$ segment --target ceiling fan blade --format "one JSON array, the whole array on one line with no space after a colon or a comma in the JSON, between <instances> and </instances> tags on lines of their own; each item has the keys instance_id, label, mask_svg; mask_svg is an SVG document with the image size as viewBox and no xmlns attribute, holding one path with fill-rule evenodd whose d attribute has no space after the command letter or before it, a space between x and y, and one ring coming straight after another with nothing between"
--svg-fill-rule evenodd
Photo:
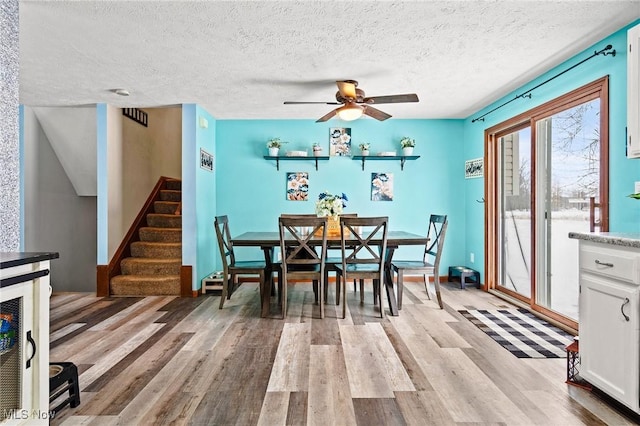
<instances>
[{"instance_id":1,"label":"ceiling fan blade","mask_svg":"<svg viewBox=\"0 0 640 426\"><path fill-rule=\"evenodd\" d=\"M356 87L357 83L348 79L347 81L337 81L336 83L338 87L340 93L343 98L352 99L356 99L357 95L356 91Z\"/></svg>"},{"instance_id":2,"label":"ceiling fan blade","mask_svg":"<svg viewBox=\"0 0 640 426\"><path fill-rule=\"evenodd\" d=\"M419 102L417 94L399 94L397 95L377 96L364 98L363 103L370 104L381 104L398 103Z\"/></svg>"},{"instance_id":3,"label":"ceiling fan blade","mask_svg":"<svg viewBox=\"0 0 640 426\"><path fill-rule=\"evenodd\" d=\"M309 104L316 104L335 105L342 105L341 103L337 102L316 102L296 101L285 101L284 104L286 105L290 105Z\"/></svg>"},{"instance_id":4,"label":"ceiling fan blade","mask_svg":"<svg viewBox=\"0 0 640 426\"><path fill-rule=\"evenodd\" d=\"M334 109L322 117L315 121L318 122L324 122L330 119L337 114L338 109Z\"/></svg>"},{"instance_id":5,"label":"ceiling fan blade","mask_svg":"<svg viewBox=\"0 0 640 426\"><path fill-rule=\"evenodd\" d=\"M384 121L392 116L382 111L367 105L364 109L364 114L376 119L380 121Z\"/></svg>"}]
</instances>

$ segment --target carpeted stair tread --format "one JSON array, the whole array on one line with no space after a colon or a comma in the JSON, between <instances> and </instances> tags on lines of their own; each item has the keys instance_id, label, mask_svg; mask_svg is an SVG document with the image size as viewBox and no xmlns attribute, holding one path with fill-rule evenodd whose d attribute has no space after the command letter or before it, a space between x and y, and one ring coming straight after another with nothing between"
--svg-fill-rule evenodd
<instances>
[{"instance_id":1,"label":"carpeted stair tread","mask_svg":"<svg viewBox=\"0 0 640 426\"><path fill-rule=\"evenodd\" d=\"M181 242L182 232L182 228L169 228L147 227L141 227L139 231L140 240L150 242Z\"/></svg>"},{"instance_id":2,"label":"carpeted stair tread","mask_svg":"<svg viewBox=\"0 0 640 426\"><path fill-rule=\"evenodd\" d=\"M121 270L123 275L179 275L181 267L181 258L143 258L129 257L131 258L126 258L121 261Z\"/></svg>"},{"instance_id":3,"label":"carpeted stair tread","mask_svg":"<svg viewBox=\"0 0 640 426\"><path fill-rule=\"evenodd\" d=\"M136 241L131 244L131 256L145 258L145 257L158 258L181 258L182 254L182 244L173 242L169 243L163 242L158 242Z\"/></svg>"},{"instance_id":4,"label":"carpeted stair tread","mask_svg":"<svg viewBox=\"0 0 640 426\"><path fill-rule=\"evenodd\" d=\"M160 190L159 196L160 200L153 203L153 212L146 214L146 226L140 228L138 232L139 241L132 242L129 247L131 255L120 262L121 274L110 279L110 295L119 296L181 295L182 245L182 217L179 211L181 204L181 181L176 179L165 180L165 188Z\"/></svg>"},{"instance_id":5,"label":"carpeted stair tread","mask_svg":"<svg viewBox=\"0 0 640 426\"><path fill-rule=\"evenodd\" d=\"M165 214L151 213L146 216L148 227L169 228L181 228L182 220L181 221L182 216L174 214Z\"/></svg>"},{"instance_id":6,"label":"carpeted stair tread","mask_svg":"<svg viewBox=\"0 0 640 426\"><path fill-rule=\"evenodd\" d=\"M169 190L174 190L181 191L181 180L173 179L168 179L166 182L166 188Z\"/></svg>"},{"instance_id":7,"label":"carpeted stair tread","mask_svg":"<svg viewBox=\"0 0 640 426\"><path fill-rule=\"evenodd\" d=\"M175 214L176 211L180 204L179 202L167 201L154 201L153 206L154 204L154 212L162 214Z\"/></svg>"},{"instance_id":8,"label":"carpeted stair tread","mask_svg":"<svg viewBox=\"0 0 640 426\"><path fill-rule=\"evenodd\" d=\"M181 191L179 190L160 190L160 197L161 201L181 202Z\"/></svg>"},{"instance_id":9,"label":"carpeted stair tread","mask_svg":"<svg viewBox=\"0 0 640 426\"><path fill-rule=\"evenodd\" d=\"M119 296L138 296L161 295L180 295L180 275L166 275L162 276L152 275L119 275L112 278L110 282L110 291L112 295Z\"/></svg>"}]
</instances>

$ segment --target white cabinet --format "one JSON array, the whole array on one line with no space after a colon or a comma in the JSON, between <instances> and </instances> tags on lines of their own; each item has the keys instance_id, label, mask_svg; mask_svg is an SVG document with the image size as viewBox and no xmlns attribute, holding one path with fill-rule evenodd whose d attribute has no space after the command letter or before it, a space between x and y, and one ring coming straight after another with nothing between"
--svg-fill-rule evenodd
<instances>
[{"instance_id":1,"label":"white cabinet","mask_svg":"<svg viewBox=\"0 0 640 426\"><path fill-rule=\"evenodd\" d=\"M597 243L580 240L580 304L579 323L581 376L593 385L635 411L640 413L640 274L637 269L640 264L640 249Z\"/></svg>"},{"instance_id":2,"label":"white cabinet","mask_svg":"<svg viewBox=\"0 0 640 426\"><path fill-rule=\"evenodd\" d=\"M640 158L640 24L628 30L627 37L627 156L630 158Z\"/></svg>"},{"instance_id":3,"label":"white cabinet","mask_svg":"<svg viewBox=\"0 0 640 426\"><path fill-rule=\"evenodd\" d=\"M0 425L49 425L49 259L58 257L57 253L0 253L0 384Z\"/></svg>"}]
</instances>

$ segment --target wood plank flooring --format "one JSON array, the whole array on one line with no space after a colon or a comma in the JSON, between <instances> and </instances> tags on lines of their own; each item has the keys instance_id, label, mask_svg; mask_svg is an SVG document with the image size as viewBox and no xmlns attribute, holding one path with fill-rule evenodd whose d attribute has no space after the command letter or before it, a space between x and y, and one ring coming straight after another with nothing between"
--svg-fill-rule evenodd
<instances>
[{"instance_id":1,"label":"wood plank flooring","mask_svg":"<svg viewBox=\"0 0 640 426\"><path fill-rule=\"evenodd\" d=\"M371 285L366 286L365 303L360 305L360 297L349 287L347 318L343 319L331 293L325 319L320 319L310 283L298 283L290 287L287 319L261 318L257 285L245 282L219 311L219 295L207 295L192 299L171 297L103 298L83 293L54 294L51 298L50 360L75 362L80 372L81 405L73 409L67 406L52 419L50 425L452 425L576 425L635 424L639 419L603 400L598 394L565 384L567 359L518 359L496 343L456 311L463 309L495 309L507 303L475 288L460 289L454 284L443 285L444 311L427 297L422 284L407 282L401 316L381 318L372 303Z\"/></svg>"}]
</instances>

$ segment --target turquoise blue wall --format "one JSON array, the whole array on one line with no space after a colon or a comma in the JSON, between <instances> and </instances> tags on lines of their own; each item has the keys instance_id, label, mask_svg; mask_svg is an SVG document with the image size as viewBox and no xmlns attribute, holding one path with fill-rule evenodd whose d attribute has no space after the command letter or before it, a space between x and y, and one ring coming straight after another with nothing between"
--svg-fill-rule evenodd
<instances>
[{"instance_id":1,"label":"turquoise blue wall","mask_svg":"<svg viewBox=\"0 0 640 426\"><path fill-rule=\"evenodd\" d=\"M197 244L198 236L197 217L197 190L196 192L197 181L196 177L199 166L199 152L198 143L196 135L197 125L197 106L194 104L184 104L182 107L182 263L183 265L192 267L192 289L198 289L197 258Z\"/></svg>"},{"instance_id":2,"label":"turquoise blue wall","mask_svg":"<svg viewBox=\"0 0 640 426\"><path fill-rule=\"evenodd\" d=\"M391 228L425 234L429 213L449 214L449 229L442 261L444 266L461 263L464 258L465 230L463 132L463 120L390 120L379 122L369 118L346 123L335 119L325 123L317 123L312 120L217 120L216 135L217 179L217 215L229 215L232 234L237 235L246 231L277 230L277 217L282 213L313 213L318 194L325 190L335 193L345 192L349 199L346 212L356 212L361 215L389 215ZM287 142L283 150L310 150L312 143L320 142L327 156L329 149L329 131L330 127L351 127L352 147L362 142L370 142L372 154L381 151L400 151L399 140L404 136L415 137L417 145L413 154L421 156L417 161L407 161L402 172L399 161L368 161L363 172L361 162L343 157L332 157L327 161L321 161L316 172L313 160L281 161L278 172L275 162L262 158L267 154L266 141L276 136ZM394 174L394 200L389 202L370 201L371 172L386 172ZM309 189L309 201L286 201L286 172L308 172L310 180ZM399 250L396 256L421 256L421 248L406 247ZM240 255L262 258L262 253L257 250L245 248Z\"/></svg>"},{"instance_id":3,"label":"turquoise blue wall","mask_svg":"<svg viewBox=\"0 0 640 426\"><path fill-rule=\"evenodd\" d=\"M194 289L201 288L201 279L216 270L216 265L219 254L214 226L217 206L216 195L216 145L215 140L216 122L212 116L198 105L196 111L196 145L197 164L196 173L196 219L198 231L196 235L197 254L198 252L196 267L193 274L196 281ZM200 147L208 153L214 155L214 171L209 171L200 167ZM205 119L208 124L207 128L201 126L201 119Z\"/></svg>"},{"instance_id":4,"label":"turquoise blue wall","mask_svg":"<svg viewBox=\"0 0 640 426\"><path fill-rule=\"evenodd\" d=\"M182 163L182 223L183 265L192 265L192 290L201 289L201 280L211 272L215 270L215 260L217 256L217 243L213 227L213 221L216 213L216 185L215 164L213 173L200 167L200 148L211 154L215 154L215 140L216 124L214 118L202 108L194 104L185 104L182 108L182 136L183 140ZM201 118L207 121L208 127L200 126Z\"/></svg>"},{"instance_id":5,"label":"turquoise blue wall","mask_svg":"<svg viewBox=\"0 0 640 426\"><path fill-rule=\"evenodd\" d=\"M467 118L464 123L464 160L484 156L484 131L488 128L609 74L609 128L610 161L609 165L610 231L629 232L638 232L640 228L640 202L625 197L632 192L634 181L640 181L640 160L626 158L626 66L626 31L632 24L597 43L574 57ZM474 201L483 195L484 178L464 181L466 244L466 252L465 259L469 259L469 253L475 253L475 263L471 265L484 273L484 207ZM531 99L519 99L485 117L485 121L478 121L472 124L473 119L522 93L588 57L610 43L616 51L616 56L598 56L582 64L545 85L533 91Z\"/></svg>"}]
</instances>

